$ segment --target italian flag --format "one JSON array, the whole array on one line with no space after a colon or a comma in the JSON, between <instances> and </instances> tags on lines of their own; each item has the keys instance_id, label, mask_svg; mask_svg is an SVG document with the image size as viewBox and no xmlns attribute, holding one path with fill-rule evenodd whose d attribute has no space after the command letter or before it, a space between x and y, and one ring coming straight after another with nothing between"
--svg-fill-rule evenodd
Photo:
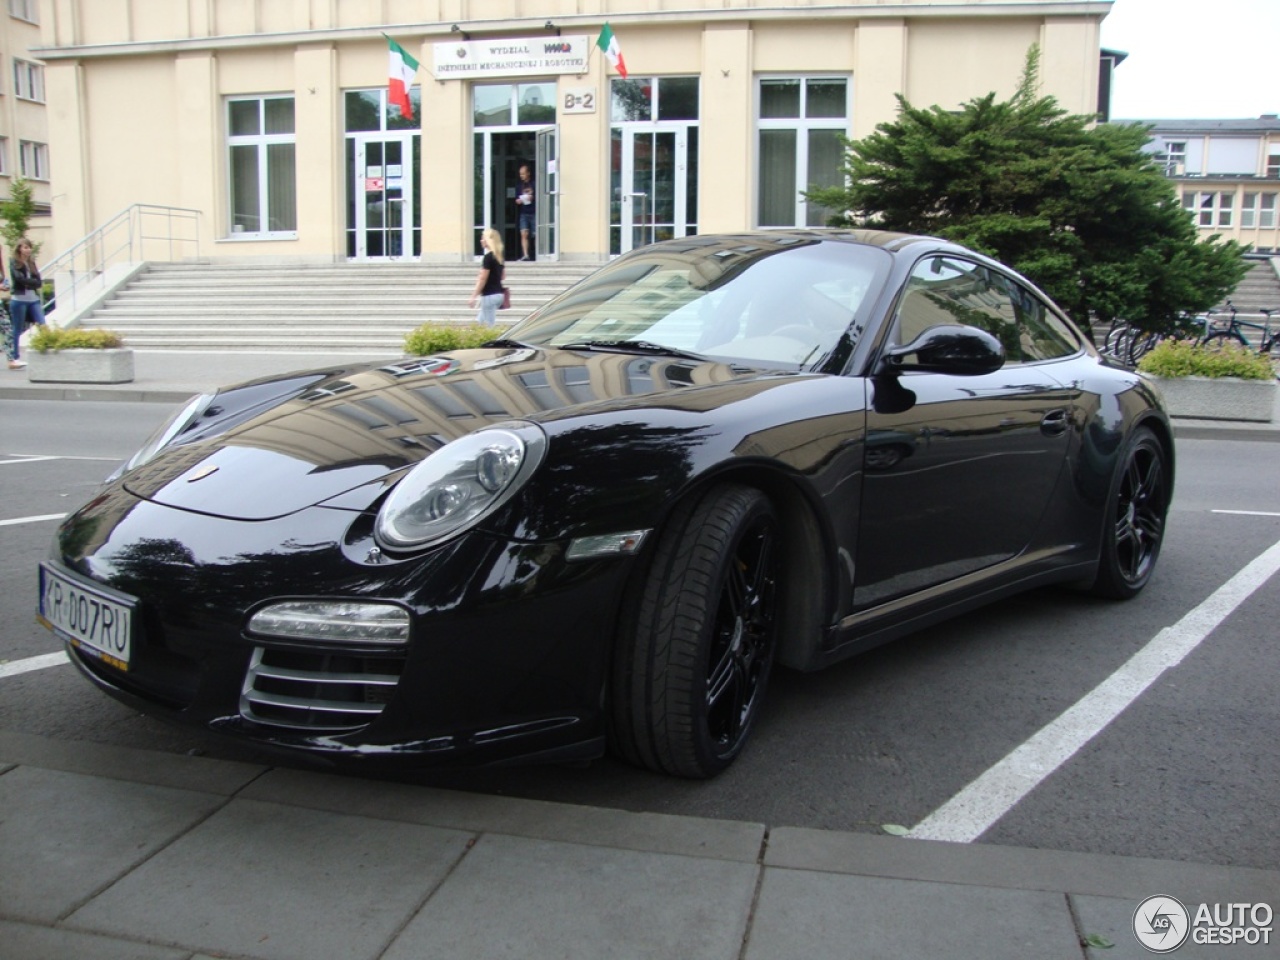
<instances>
[{"instance_id":1,"label":"italian flag","mask_svg":"<svg viewBox=\"0 0 1280 960\"><path fill-rule=\"evenodd\" d=\"M398 105L401 118L412 119L412 108L409 92L416 73L419 68L419 63L391 38L387 37L389 48L389 73L388 96L389 103Z\"/></svg>"},{"instance_id":2,"label":"italian flag","mask_svg":"<svg viewBox=\"0 0 1280 960\"><path fill-rule=\"evenodd\" d=\"M627 70L620 46L609 24L606 22L595 44L603 51L605 56L623 79L627 79Z\"/></svg>"}]
</instances>

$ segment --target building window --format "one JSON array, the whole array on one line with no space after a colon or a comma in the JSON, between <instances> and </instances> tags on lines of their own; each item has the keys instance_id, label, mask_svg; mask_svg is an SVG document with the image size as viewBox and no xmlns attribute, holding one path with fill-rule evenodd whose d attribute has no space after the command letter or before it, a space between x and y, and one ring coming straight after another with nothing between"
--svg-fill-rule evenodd
<instances>
[{"instance_id":1,"label":"building window","mask_svg":"<svg viewBox=\"0 0 1280 960\"><path fill-rule=\"evenodd\" d=\"M1270 145L1266 171L1266 177L1271 178L1280 178L1280 145Z\"/></svg>"},{"instance_id":2,"label":"building window","mask_svg":"<svg viewBox=\"0 0 1280 960\"><path fill-rule=\"evenodd\" d=\"M1186 171L1186 149L1187 145L1185 141L1167 141L1165 145L1164 153L1165 161L1165 175L1171 177L1184 175Z\"/></svg>"},{"instance_id":3,"label":"building window","mask_svg":"<svg viewBox=\"0 0 1280 960\"><path fill-rule=\"evenodd\" d=\"M556 123L556 83L523 83L519 84L476 84L473 89L473 127L506 127L520 125L544 126Z\"/></svg>"},{"instance_id":4,"label":"building window","mask_svg":"<svg viewBox=\"0 0 1280 960\"><path fill-rule=\"evenodd\" d=\"M8 0L8 9L11 16L33 23L39 23L38 11L39 7L39 0Z\"/></svg>"},{"instance_id":5,"label":"building window","mask_svg":"<svg viewBox=\"0 0 1280 960\"><path fill-rule=\"evenodd\" d=\"M19 171L22 177L34 180L49 180L48 149L46 144L29 141L19 141L20 147L20 160Z\"/></svg>"},{"instance_id":6,"label":"building window","mask_svg":"<svg viewBox=\"0 0 1280 960\"><path fill-rule=\"evenodd\" d=\"M1192 216L1200 228L1231 227L1233 222L1234 194L1229 192L1206 192L1200 193L1190 192L1183 195L1183 206Z\"/></svg>"},{"instance_id":7,"label":"building window","mask_svg":"<svg viewBox=\"0 0 1280 960\"><path fill-rule=\"evenodd\" d=\"M844 154L843 138L848 128L848 83L845 78L761 78L758 87L758 224L765 227L824 226L832 211L806 200L803 193L813 187L828 187L841 185Z\"/></svg>"},{"instance_id":8,"label":"building window","mask_svg":"<svg viewBox=\"0 0 1280 960\"><path fill-rule=\"evenodd\" d=\"M41 65L15 58L13 62L14 90L16 96L21 99L41 102L45 102L44 83L44 69Z\"/></svg>"},{"instance_id":9,"label":"building window","mask_svg":"<svg viewBox=\"0 0 1280 960\"><path fill-rule=\"evenodd\" d=\"M1245 193L1242 198L1240 221L1241 228L1248 229L1256 228L1265 229L1273 229L1276 225L1277 193Z\"/></svg>"},{"instance_id":10,"label":"building window","mask_svg":"<svg viewBox=\"0 0 1280 960\"><path fill-rule=\"evenodd\" d=\"M0 176L9 176L8 149L9 137L0 137Z\"/></svg>"},{"instance_id":11,"label":"building window","mask_svg":"<svg viewBox=\"0 0 1280 960\"><path fill-rule=\"evenodd\" d=\"M228 132L231 230L235 235L272 236L295 236L297 227L294 99L289 96L228 100Z\"/></svg>"}]
</instances>

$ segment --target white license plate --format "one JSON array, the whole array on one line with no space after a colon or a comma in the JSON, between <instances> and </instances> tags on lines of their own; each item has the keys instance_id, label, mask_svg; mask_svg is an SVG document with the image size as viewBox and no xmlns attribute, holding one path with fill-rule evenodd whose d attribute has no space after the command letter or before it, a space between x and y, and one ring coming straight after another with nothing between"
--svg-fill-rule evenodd
<instances>
[{"instance_id":1,"label":"white license plate","mask_svg":"<svg viewBox=\"0 0 1280 960\"><path fill-rule=\"evenodd\" d=\"M82 583L41 564L39 610L45 623L82 651L122 671L128 671L131 650L135 600L123 594L107 594L104 590Z\"/></svg>"}]
</instances>

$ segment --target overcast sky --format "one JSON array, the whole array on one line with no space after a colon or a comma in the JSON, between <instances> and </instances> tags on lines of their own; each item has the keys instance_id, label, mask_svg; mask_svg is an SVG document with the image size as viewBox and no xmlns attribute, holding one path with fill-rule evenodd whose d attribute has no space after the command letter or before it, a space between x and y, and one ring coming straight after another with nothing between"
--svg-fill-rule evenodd
<instances>
[{"instance_id":1,"label":"overcast sky","mask_svg":"<svg viewBox=\"0 0 1280 960\"><path fill-rule=\"evenodd\" d=\"M1101 26L1102 47L1127 53L1129 57L1116 69L1111 100L1113 119L1251 119L1280 112L1280 0L1117 0Z\"/></svg>"}]
</instances>

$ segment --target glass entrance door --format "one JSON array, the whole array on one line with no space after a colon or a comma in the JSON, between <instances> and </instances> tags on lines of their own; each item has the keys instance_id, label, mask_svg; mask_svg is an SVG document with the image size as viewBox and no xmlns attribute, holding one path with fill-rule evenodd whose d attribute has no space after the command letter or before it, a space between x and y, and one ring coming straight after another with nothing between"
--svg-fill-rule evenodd
<instances>
[{"instance_id":1,"label":"glass entrance door","mask_svg":"<svg viewBox=\"0 0 1280 960\"><path fill-rule=\"evenodd\" d=\"M535 152L536 189L537 197L535 206L537 235L536 247L542 257L555 260L558 249L557 227L559 214L558 127L548 127L537 132Z\"/></svg>"},{"instance_id":2,"label":"glass entrance door","mask_svg":"<svg viewBox=\"0 0 1280 960\"><path fill-rule=\"evenodd\" d=\"M416 199L419 138L408 134L380 134L354 137L348 143L354 154L348 166L349 216L354 249L349 253L357 259L393 259L416 258L421 254L421 214Z\"/></svg>"},{"instance_id":3,"label":"glass entrance door","mask_svg":"<svg viewBox=\"0 0 1280 960\"><path fill-rule=\"evenodd\" d=\"M630 125L613 129L611 253L618 254L658 241L697 233L694 194L696 180L697 128L689 125L646 125L642 127Z\"/></svg>"}]
</instances>

